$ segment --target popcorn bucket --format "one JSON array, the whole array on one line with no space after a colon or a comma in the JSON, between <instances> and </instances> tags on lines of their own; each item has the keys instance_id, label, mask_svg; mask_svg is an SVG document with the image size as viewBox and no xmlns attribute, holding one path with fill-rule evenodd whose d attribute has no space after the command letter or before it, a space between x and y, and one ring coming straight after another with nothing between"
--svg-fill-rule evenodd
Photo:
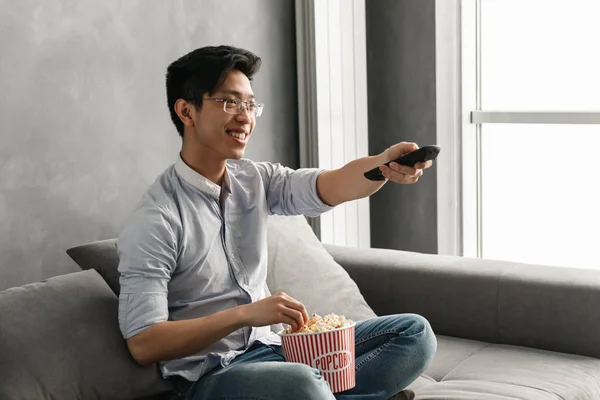
<instances>
[{"instance_id":1,"label":"popcorn bucket","mask_svg":"<svg viewBox=\"0 0 600 400\"><path fill-rule=\"evenodd\" d=\"M355 323L333 330L322 332L294 333L285 333L285 330L280 332L285 359L289 362L303 363L319 370L331 389L335 393L351 389L355 386Z\"/></svg>"}]
</instances>

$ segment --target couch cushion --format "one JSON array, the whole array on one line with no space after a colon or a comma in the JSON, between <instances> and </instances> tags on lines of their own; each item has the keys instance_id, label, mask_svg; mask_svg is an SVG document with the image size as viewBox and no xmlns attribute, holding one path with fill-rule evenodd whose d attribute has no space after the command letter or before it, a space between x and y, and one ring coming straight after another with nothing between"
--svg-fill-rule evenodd
<instances>
[{"instance_id":1,"label":"couch cushion","mask_svg":"<svg viewBox=\"0 0 600 400\"><path fill-rule=\"evenodd\" d=\"M415 400L520 400L564 400L579 399L574 397L560 398L534 388L524 387L516 385L507 385L494 382L476 381L448 381L422 387L416 391L417 395Z\"/></svg>"},{"instance_id":2,"label":"couch cushion","mask_svg":"<svg viewBox=\"0 0 600 400\"><path fill-rule=\"evenodd\" d=\"M92 269L97 271L103 278L117 296L119 295L120 289L118 267L119 260L116 248L116 239L107 239L109 240L96 241L71 248L66 251L69 256L76 262L81 269L86 270Z\"/></svg>"},{"instance_id":3,"label":"couch cushion","mask_svg":"<svg viewBox=\"0 0 600 400\"><path fill-rule=\"evenodd\" d=\"M171 386L163 380L156 366L141 367L131 357L119 330L117 319L117 299L103 280L95 271L85 271L54 277L47 280L9 289L0 293L0 399L129 399L154 395L169 390Z\"/></svg>"},{"instance_id":4,"label":"couch cushion","mask_svg":"<svg viewBox=\"0 0 600 400\"><path fill-rule=\"evenodd\" d=\"M460 338L456 338L442 335L437 335L437 349L434 359L429 366L424 375L431 378L436 381L441 381L455 368L471 356L484 348L489 346L489 343Z\"/></svg>"},{"instance_id":5,"label":"couch cushion","mask_svg":"<svg viewBox=\"0 0 600 400\"><path fill-rule=\"evenodd\" d=\"M319 314L336 313L355 320L370 318L376 315L367 304L354 281L350 278L347 272L337 263L333 259L314 234L310 226L303 216L270 216L268 222L268 273L267 284L273 294L283 291L303 303L310 314L314 312Z\"/></svg>"},{"instance_id":6,"label":"couch cushion","mask_svg":"<svg viewBox=\"0 0 600 400\"><path fill-rule=\"evenodd\" d=\"M435 369L439 358L448 360L455 358L456 366L446 373L438 383L419 385L416 390L418 400L504 400L511 399L534 400L585 400L600 399L600 360L581 356L507 345L488 344L473 353L469 354L475 347L466 346L460 340L438 336L438 343L446 343L439 348L433 363L423 376L428 378L432 368ZM463 353L464 360L460 362L450 353ZM451 349L457 345L461 349Z\"/></svg>"},{"instance_id":7,"label":"couch cushion","mask_svg":"<svg viewBox=\"0 0 600 400\"><path fill-rule=\"evenodd\" d=\"M427 385L431 385L432 384L437 383L434 379L426 375L422 375L422 376L417 377L417 379L410 384L406 389L412 390L413 392L417 392Z\"/></svg>"}]
</instances>

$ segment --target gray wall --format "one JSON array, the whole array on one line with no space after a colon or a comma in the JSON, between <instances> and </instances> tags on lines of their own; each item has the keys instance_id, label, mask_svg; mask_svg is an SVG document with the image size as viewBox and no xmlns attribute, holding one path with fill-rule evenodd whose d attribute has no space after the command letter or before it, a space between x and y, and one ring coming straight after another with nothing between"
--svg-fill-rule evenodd
<instances>
[{"instance_id":1,"label":"gray wall","mask_svg":"<svg viewBox=\"0 0 600 400\"><path fill-rule=\"evenodd\" d=\"M255 92L267 107L257 126L246 156L256 160L268 159L298 167L297 110L294 9L294 0L255 0L251 1L145 0L0 0L0 290L79 269L65 254L65 249L82 243L116 236L124 219L147 186L174 160L180 147L180 140L169 119L165 96L164 75L168 63L194 48L206 45L230 44L247 48L263 57L263 67L255 81Z\"/></svg>"},{"instance_id":2,"label":"gray wall","mask_svg":"<svg viewBox=\"0 0 600 400\"><path fill-rule=\"evenodd\" d=\"M370 154L375 154L400 141L414 141L420 146L436 143L435 55L435 0L368 0L366 4L369 141ZM387 185L370 199L371 213L371 246L375 247L432 253L437 253L436 173L434 164L415 185Z\"/></svg>"}]
</instances>

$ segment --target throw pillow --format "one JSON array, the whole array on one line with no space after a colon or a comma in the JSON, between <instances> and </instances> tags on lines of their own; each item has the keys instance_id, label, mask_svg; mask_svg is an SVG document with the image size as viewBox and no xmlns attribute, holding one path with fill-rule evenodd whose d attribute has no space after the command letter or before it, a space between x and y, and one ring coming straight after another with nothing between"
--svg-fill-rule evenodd
<instances>
[{"instance_id":1,"label":"throw pillow","mask_svg":"<svg viewBox=\"0 0 600 400\"><path fill-rule=\"evenodd\" d=\"M69 256L76 262L81 269L86 270L93 269L99 273L118 297L120 290L118 266L119 262L116 246L116 239L107 239L109 240L96 241L71 248L66 251Z\"/></svg>"},{"instance_id":2,"label":"throw pillow","mask_svg":"<svg viewBox=\"0 0 600 400\"><path fill-rule=\"evenodd\" d=\"M156 365L142 367L133 360L119 329L117 315L118 300L98 274L94 271L85 271L54 277L44 281L13 288L0 292L0 400L27 399L129 399L152 396L171 390L171 386L161 375Z\"/></svg>"},{"instance_id":3,"label":"throw pillow","mask_svg":"<svg viewBox=\"0 0 600 400\"><path fill-rule=\"evenodd\" d=\"M316 313L323 315L331 313L343 315L356 321L377 316L365 301L356 284L344 269L333 259L313 232L304 216L270 216L268 222L268 274L267 283L272 293L284 292L303 303L309 314Z\"/></svg>"}]
</instances>

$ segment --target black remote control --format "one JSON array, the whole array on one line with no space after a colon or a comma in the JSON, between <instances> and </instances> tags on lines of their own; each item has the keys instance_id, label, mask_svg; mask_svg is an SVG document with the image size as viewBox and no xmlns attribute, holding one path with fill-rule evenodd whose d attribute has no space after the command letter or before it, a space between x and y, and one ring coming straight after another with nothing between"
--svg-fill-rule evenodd
<instances>
[{"instance_id":1,"label":"black remote control","mask_svg":"<svg viewBox=\"0 0 600 400\"><path fill-rule=\"evenodd\" d=\"M427 145L409 153L405 154L398 158L383 165L389 166L392 161L402 165L413 167L416 163L423 162L430 160L435 160L441 150L440 146L431 145ZM364 176L368 179L374 181L383 181L385 178L378 167L377 167L364 173Z\"/></svg>"}]
</instances>

